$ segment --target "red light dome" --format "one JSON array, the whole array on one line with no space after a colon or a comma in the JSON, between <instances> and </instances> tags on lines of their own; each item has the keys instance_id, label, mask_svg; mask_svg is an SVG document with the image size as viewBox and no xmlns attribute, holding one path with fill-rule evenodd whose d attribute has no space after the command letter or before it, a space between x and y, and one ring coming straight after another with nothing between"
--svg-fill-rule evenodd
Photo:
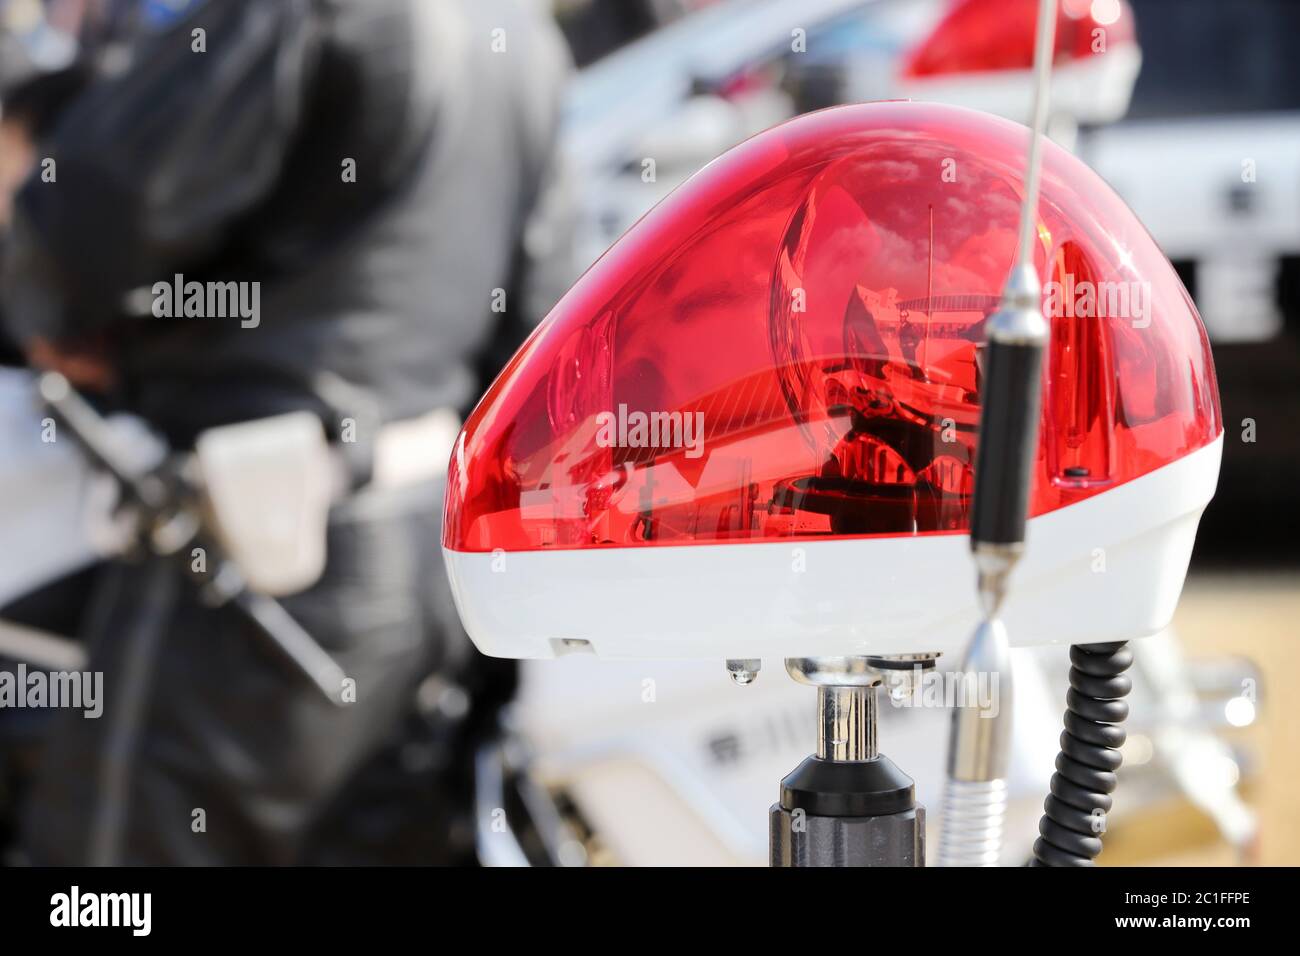
<instances>
[{"instance_id":1,"label":"red light dome","mask_svg":"<svg viewBox=\"0 0 1300 956\"><path fill-rule=\"evenodd\" d=\"M464 427L450 466L443 542L464 613L471 556L541 552L651 552L698 544L721 560L753 543L887 542L902 539L956 539L967 529L981 384L982 331L1013 262L1027 129L958 108L896 102L833 109L798 119L754 138L715 161L645 217L581 279L504 370ZM1035 254L1052 331L1030 514L1040 518L1116 491L1214 443L1222 428L1207 338L1187 293L1148 233L1109 188L1079 160L1047 143ZM1181 514L1202 509L1209 496L1202 481ZM517 579L493 581L496 603Z\"/></svg>"},{"instance_id":2,"label":"red light dome","mask_svg":"<svg viewBox=\"0 0 1300 956\"><path fill-rule=\"evenodd\" d=\"M1007 70L1029 70L1033 63L1035 32L1039 0L960 0L925 40L909 54L903 68L904 75L915 76ZM1133 13L1125 0L1066 0L1058 5L1054 62L1058 64L1097 55L1113 45L1132 45L1136 39Z\"/></svg>"},{"instance_id":3,"label":"red light dome","mask_svg":"<svg viewBox=\"0 0 1300 956\"><path fill-rule=\"evenodd\" d=\"M1022 118L1031 114L1034 83L1032 75L1038 0L959 0L927 35L903 59L897 82L897 94L910 98L983 109L1005 117ZM1076 123L1107 123L1121 118L1127 111L1141 63L1133 13L1126 0L1064 0L1058 6L1053 65L1051 105L1056 117L1072 117Z\"/></svg>"}]
</instances>

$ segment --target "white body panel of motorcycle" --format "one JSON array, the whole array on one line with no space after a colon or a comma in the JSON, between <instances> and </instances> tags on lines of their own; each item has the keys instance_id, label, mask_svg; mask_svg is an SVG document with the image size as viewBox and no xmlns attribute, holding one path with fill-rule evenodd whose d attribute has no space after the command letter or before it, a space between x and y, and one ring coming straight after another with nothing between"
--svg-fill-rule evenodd
<instances>
[{"instance_id":1,"label":"white body panel of motorcycle","mask_svg":"<svg viewBox=\"0 0 1300 956\"><path fill-rule=\"evenodd\" d=\"M778 796L779 781L815 748L815 691L788 678L780 660L767 660L757 682L741 688L728 680L720 661L607 661L580 654L558 660L525 663L514 713L535 754L533 776L563 788L617 864L630 866L765 865L768 851L768 809ZM1063 658L1064 650L1026 648L1013 651L1015 688L1008 833L1003 858L1006 865L1020 865L1028 857L1057 750L1064 690L1055 695L1043 676L1042 657ZM951 710L926 690L898 703L880 691L880 748L915 780L917 801L928 808L931 840L937 840ZM932 674L936 681L958 662L953 658Z\"/></svg>"},{"instance_id":2,"label":"white body panel of motorcycle","mask_svg":"<svg viewBox=\"0 0 1300 956\"><path fill-rule=\"evenodd\" d=\"M112 480L93 471L71 436L63 435L37 402L34 373L22 370L0 370L0 525L4 526L0 551L0 605L74 572L115 551L124 542L123 529L112 520L117 491ZM163 457L163 445L138 418L117 415L109 422L125 455L141 466L154 464Z\"/></svg>"}]
</instances>

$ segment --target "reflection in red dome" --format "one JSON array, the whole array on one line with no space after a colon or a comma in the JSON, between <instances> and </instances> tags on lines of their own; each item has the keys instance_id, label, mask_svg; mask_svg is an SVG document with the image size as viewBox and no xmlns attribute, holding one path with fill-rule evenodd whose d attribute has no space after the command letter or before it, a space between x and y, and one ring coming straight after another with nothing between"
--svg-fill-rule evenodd
<instances>
[{"instance_id":1,"label":"reflection in red dome","mask_svg":"<svg viewBox=\"0 0 1300 956\"><path fill-rule=\"evenodd\" d=\"M525 550L961 532L967 528L980 389L980 342L1013 260L1027 130L983 114L931 104L885 103L833 109L801 118L756 137L717 160L656 208L580 280L499 377L468 422L451 462L444 544L458 551ZM1221 430L1209 347L1191 301L1154 241L1110 189L1078 160L1047 143L1035 264L1043 278L1053 340L1045 370L1044 421L1030 509L1035 516L1105 491L1210 443Z\"/></svg>"}]
</instances>

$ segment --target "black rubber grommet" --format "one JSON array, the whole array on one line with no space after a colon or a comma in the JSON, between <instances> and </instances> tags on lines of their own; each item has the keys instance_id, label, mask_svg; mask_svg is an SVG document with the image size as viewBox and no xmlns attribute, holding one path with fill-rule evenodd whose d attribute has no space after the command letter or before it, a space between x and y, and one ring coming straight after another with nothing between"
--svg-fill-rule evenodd
<instances>
[{"instance_id":1,"label":"black rubber grommet","mask_svg":"<svg viewBox=\"0 0 1300 956\"><path fill-rule=\"evenodd\" d=\"M869 657L867 660L870 666L878 670L887 670L910 671L917 669L927 670L935 667L937 662L936 658L913 660L903 660Z\"/></svg>"},{"instance_id":2,"label":"black rubber grommet","mask_svg":"<svg viewBox=\"0 0 1300 956\"><path fill-rule=\"evenodd\" d=\"M887 758L882 756L870 761L829 761L810 755L781 782L780 806L787 811L802 810L807 814L816 816L849 817L879 816L909 811L915 807L914 782Z\"/></svg>"}]
</instances>

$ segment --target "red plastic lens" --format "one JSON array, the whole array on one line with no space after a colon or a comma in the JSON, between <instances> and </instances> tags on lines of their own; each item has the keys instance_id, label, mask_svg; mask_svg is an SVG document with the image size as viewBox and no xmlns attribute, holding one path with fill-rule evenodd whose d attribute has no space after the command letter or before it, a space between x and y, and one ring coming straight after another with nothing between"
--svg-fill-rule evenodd
<instances>
[{"instance_id":1,"label":"red plastic lens","mask_svg":"<svg viewBox=\"0 0 1300 956\"><path fill-rule=\"evenodd\" d=\"M1038 0L962 0L944 17L932 33L909 55L903 69L903 76L920 77L944 74L1006 70L1027 70L1032 68ZM1125 0L1065 0L1059 5L1055 44L1056 61L1085 58L1098 51L1098 30L1103 50L1115 44L1134 43L1136 34L1132 12Z\"/></svg>"},{"instance_id":2,"label":"red plastic lens","mask_svg":"<svg viewBox=\"0 0 1300 956\"><path fill-rule=\"evenodd\" d=\"M982 331L1012 264L1027 130L975 111L926 104L882 103L828 110L792 121L742 144L695 176L619 241L575 286L502 373L468 421L451 461L443 544L460 551L611 547L966 531L979 409ZM1052 332L1031 513L1041 515L1138 477L1210 443L1222 431L1208 343L1193 305L1169 263L1131 212L1088 167L1049 143L1045 151L1036 260Z\"/></svg>"}]
</instances>

